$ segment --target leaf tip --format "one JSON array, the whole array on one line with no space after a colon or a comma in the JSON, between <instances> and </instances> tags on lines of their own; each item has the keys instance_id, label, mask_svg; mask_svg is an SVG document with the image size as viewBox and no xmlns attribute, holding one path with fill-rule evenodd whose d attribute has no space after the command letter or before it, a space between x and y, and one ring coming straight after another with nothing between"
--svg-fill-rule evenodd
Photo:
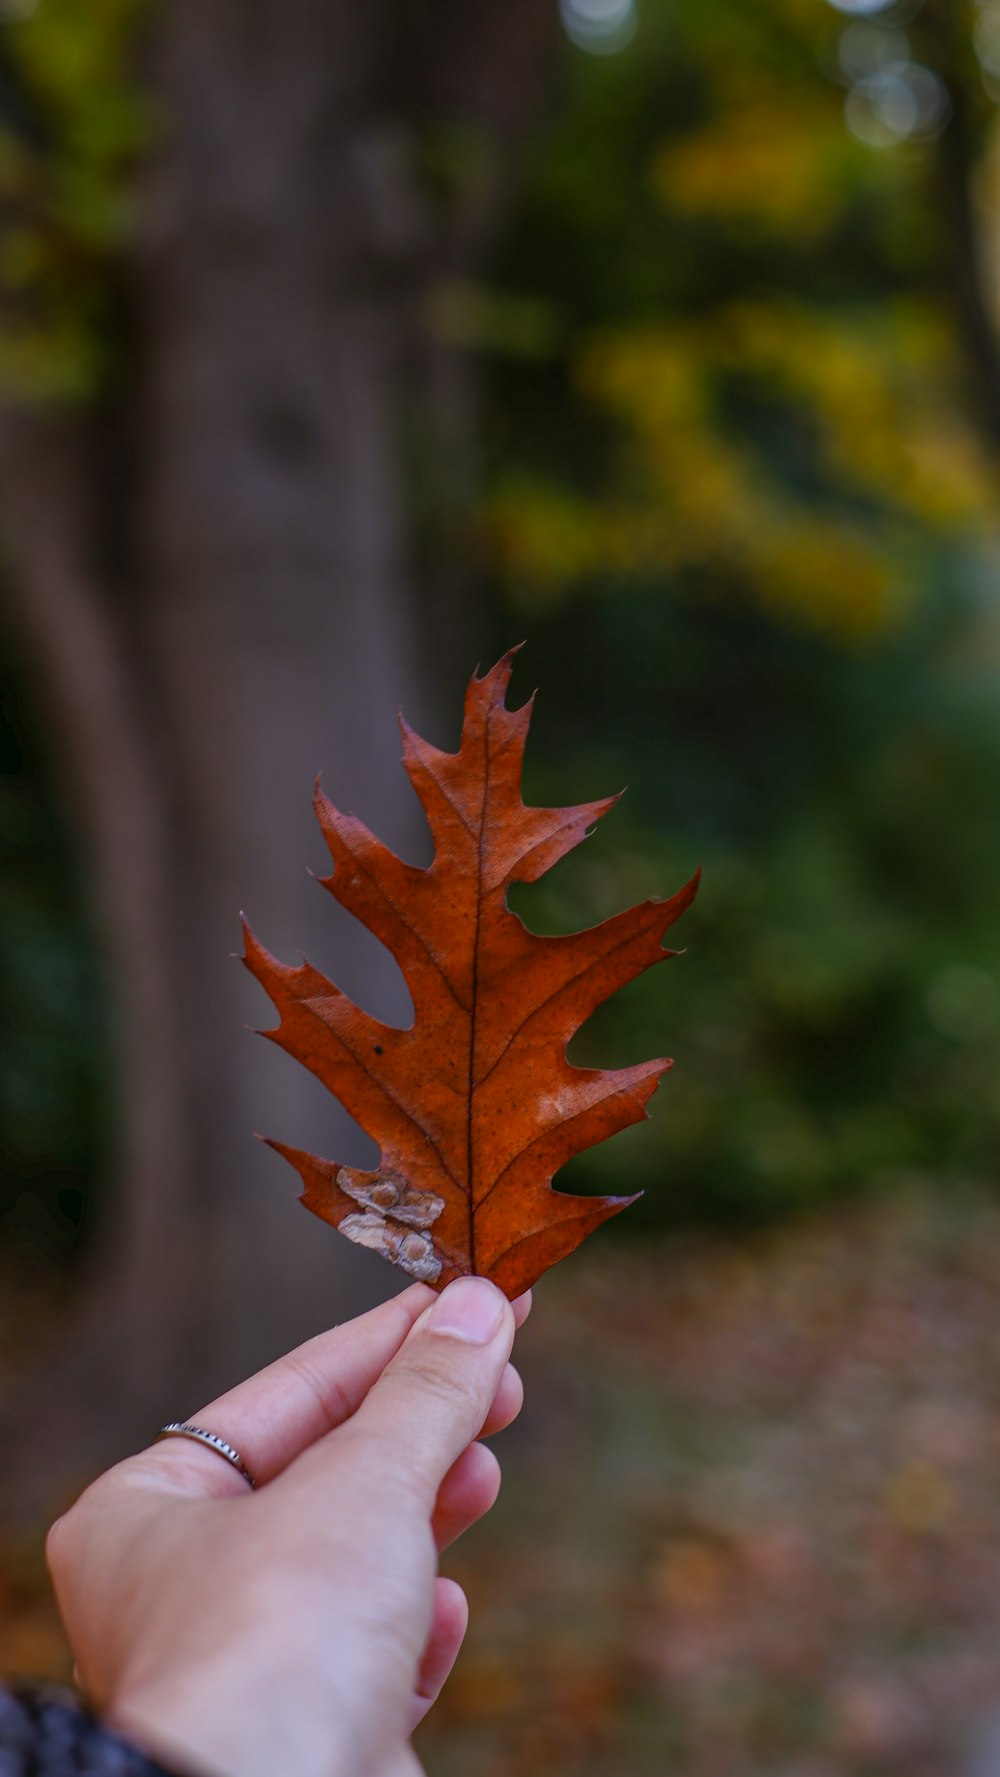
<instances>
[{"instance_id":1,"label":"leaf tip","mask_svg":"<svg viewBox=\"0 0 1000 1777\"><path fill-rule=\"evenodd\" d=\"M508 675L514 660L527 644L523 640L509 647L487 672L481 672L478 661L473 676L481 682L506 671Z\"/></svg>"},{"instance_id":2,"label":"leaf tip","mask_svg":"<svg viewBox=\"0 0 1000 1777\"><path fill-rule=\"evenodd\" d=\"M295 1157L300 1151L277 1139L255 1132L254 1139L269 1148L291 1164L296 1165Z\"/></svg>"},{"instance_id":3,"label":"leaf tip","mask_svg":"<svg viewBox=\"0 0 1000 1777\"><path fill-rule=\"evenodd\" d=\"M260 955L262 948L253 931L245 914L241 911L239 915L240 924L244 947L242 954L234 952L249 970L253 971L253 959Z\"/></svg>"},{"instance_id":4,"label":"leaf tip","mask_svg":"<svg viewBox=\"0 0 1000 1777\"><path fill-rule=\"evenodd\" d=\"M520 642L507 650L493 666L484 673L480 673L478 663L472 681L473 685L484 687L489 702L495 705L503 705L513 669L514 660L526 643Z\"/></svg>"}]
</instances>

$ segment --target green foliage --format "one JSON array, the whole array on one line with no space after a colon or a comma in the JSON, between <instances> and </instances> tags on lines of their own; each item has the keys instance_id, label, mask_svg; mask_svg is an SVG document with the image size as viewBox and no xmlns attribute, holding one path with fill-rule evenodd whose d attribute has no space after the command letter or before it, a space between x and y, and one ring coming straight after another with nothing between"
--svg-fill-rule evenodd
<instances>
[{"instance_id":1,"label":"green foliage","mask_svg":"<svg viewBox=\"0 0 1000 1777\"><path fill-rule=\"evenodd\" d=\"M990 592L997 552L997 481L962 398L958 343L941 295L942 224L932 208L932 146L916 142L877 151L850 136L831 68L844 18L798 0L670 6L649 0L633 43L613 58L569 58L560 108L538 154L500 272L502 288L565 318L547 358L495 361L488 418L492 476L484 525L498 566L499 638L526 628L530 677L544 688L535 729L552 769L531 793L563 800L585 783L634 786L587 859L549 893L524 896L526 917L566 930L639 893L668 893L700 862L706 879L683 936L689 953L629 990L580 1040L579 1059L629 1061L664 1040L679 1064L654 1103L652 1122L581 1163L575 1176L602 1190L648 1187L640 1215L756 1219L917 1174L991 1176L1000 1123L1000 949L994 911L1000 877L996 791L1000 754L1000 652Z\"/></svg>"},{"instance_id":2,"label":"green foliage","mask_svg":"<svg viewBox=\"0 0 1000 1777\"><path fill-rule=\"evenodd\" d=\"M85 9L68 0L47 0L0 27L0 192L5 224L0 239L0 388L32 400L86 399L98 386L113 348L114 274L130 216L129 173L148 134L148 121L129 67L141 0L90 0Z\"/></svg>"},{"instance_id":3,"label":"green foliage","mask_svg":"<svg viewBox=\"0 0 1000 1777\"><path fill-rule=\"evenodd\" d=\"M602 917L629 895L670 892L699 861L706 878L686 930L686 954L627 990L583 1034L573 1058L589 1064L631 1061L660 1043L679 1063L654 1103L652 1122L581 1162L578 1176L603 1189L644 1187L646 1217L748 1219L809 1207L832 1194L897 1183L902 1176L989 1176L1000 1129L1000 940L994 919L1000 852L995 787L1000 769L1000 725L995 714L1000 640L992 613L957 615L947 593L911 628L860 652L815 635L777 629L745 606L592 596L573 611L587 653L568 647L564 619L555 614L533 626L530 666L544 686L537 748L564 747L528 795L539 800L576 793L577 779L614 788L628 768L633 787L582 863L564 865L562 883L522 899L528 922L559 930ZM975 684L961 644L974 633L982 661ZM582 697L595 700L593 725L580 726Z\"/></svg>"}]
</instances>

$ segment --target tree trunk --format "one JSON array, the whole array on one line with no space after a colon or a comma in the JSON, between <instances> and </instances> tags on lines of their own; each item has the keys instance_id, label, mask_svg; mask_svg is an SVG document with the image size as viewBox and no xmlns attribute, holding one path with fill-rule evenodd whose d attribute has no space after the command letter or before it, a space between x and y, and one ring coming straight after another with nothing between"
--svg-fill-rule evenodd
<instances>
[{"instance_id":1,"label":"tree trunk","mask_svg":"<svg viewBox=\"0 0 1000 1777\"><path fill-rule=\"evenodd\" d=\"M173 1325L176 1283L152 1257L168 1254L171 1240L172 1183L184 1155L177 1138L182 1124L180 1058L168 951L149 939L166 926L165 884L168 848L161 788L115 628L103 600L89 513L82 507L84 434L78 426L57 427L24 410L4 414L0 423L0 507L14 622L39 693L70 816L104 940L113 999L112 1035L118 1094L118 1171L130 1186L117 1196L78 1313L89 1332L58 1365L60 1387L78 1384L77 1347L118 1364L122 1390L149 1375L157 1325ZM129 1326L134 1336L119 1349L115 1323Z\"/></svg>"},{"instance_id":2,"label":"tree trunk","mask_svg":"<svg viewBox=\"0 0 1000 1777\"><path fill-rule=\"evenodd\" d=\"M963 396L995 474L1000 474L1000 341L995 320L995 294L988 271L987 245L975 190L979 156L975 139L973 81L979 86L978 67L971 58L966 15L954 0L932 0L920 20L920 47L946 84L952 113L934 143L934 197L940 228L940 284L943 306L952 324L964 380Z\"/></svg>"},{"instance_id":3,"label":"tree trunk","mask_svg":"<svg viewBox=\"0 0 1000 1777\"><path fill-rule=\"evenodd\" d=\"M363 153L339 120L356 124L371 29L364 8L292 5L262 13L248 38L245 6L193 2L165 14L162 77L171 115L184 121L155 168L141 287L147 346L139 606L175 795L178 871L172 895L186 943L178 962L190 1120L189 1255L219 1367L231 1374L369 1301L375 1284L395 1287L380 1269L357 1264L291 1203L295 1175L250 1138L255 1126L335 1158L364 1160L370 1150L312 1078L241 1029L271 1011L231 959L242 904L263 941L287 958L301 947L349 992L398 1022L409 1015L394 962L303 875L325 859L310 807L314 777L410 853L420 844L412 796L400 769L396 713L402 703L423 721L431 714L417 678L414 602L403 544L393 413L410 296L404 280L380 289L355 162Z\"/></svg>"}]
</instances>

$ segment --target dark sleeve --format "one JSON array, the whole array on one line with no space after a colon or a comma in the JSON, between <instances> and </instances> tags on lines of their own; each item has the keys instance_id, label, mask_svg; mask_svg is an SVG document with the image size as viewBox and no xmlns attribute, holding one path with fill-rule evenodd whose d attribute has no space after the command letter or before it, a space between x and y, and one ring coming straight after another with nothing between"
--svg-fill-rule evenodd
<instances>
[{"instance_id":1,"label":"dark sleeve","mask_svg":"<svg viewBox=\"0 0 1000 1777\"><path fill-rule=\"evenodd\" d=\"M181 1777L153 1761L94 1718L69 1692L44 1687L10 1690L0 1687L0 1777Z\"/></svg>"}]
</instances>

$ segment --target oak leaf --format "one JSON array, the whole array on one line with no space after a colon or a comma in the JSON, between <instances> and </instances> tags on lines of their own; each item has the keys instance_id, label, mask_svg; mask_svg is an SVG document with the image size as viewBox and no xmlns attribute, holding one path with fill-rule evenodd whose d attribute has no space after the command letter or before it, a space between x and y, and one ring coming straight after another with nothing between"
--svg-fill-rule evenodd
<instances>
[{"instance_id":1,"label":"oak leaf","mask_svg":"<svg viewBox=\"0 0 1000 1777\"><path fill-rule=\"evenodd\" d=\"M663 1058L613 1071L576 1067L566 1059L566 1043L602 1001L650 966L678 953L663 948L663 935L695 898L698 876L670 900L649 900L578 934L545 937L531 933L505 903L511 883L532 883L582 840L618 797L556 810L528 807L521 799L521 769L532 702L513 712L504 703L514 651L468 687L460 751L446 754L419 738L401 718L405 767L426 814L434 843L433 863L422 869L403 862L357 819L336 809L317 785L315 806L335 867L322 885L388 947L397 959L412 997L415 1019L408 1030L389 1026L358 1007L308 962L290 968L271 957L245 926L245 961L280 1013L280 1025L265 1034L310 1068L381 1148L377 1170L359 1171L271 1141L300 1172L306 1208L437 1289L460 1274L483 1274L514 1297L635 1197L569 1195L552 1189L552 1177L571 1156L639 1120L670 1061Z\"/></svg>"}]
</instances>

